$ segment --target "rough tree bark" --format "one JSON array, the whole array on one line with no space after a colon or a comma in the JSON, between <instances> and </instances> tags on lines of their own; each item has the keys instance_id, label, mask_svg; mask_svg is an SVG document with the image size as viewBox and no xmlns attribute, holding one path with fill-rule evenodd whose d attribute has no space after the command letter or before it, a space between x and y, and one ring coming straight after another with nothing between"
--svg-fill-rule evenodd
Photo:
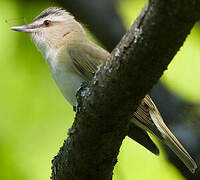
<instances>
[{"instance_id":1,"label":"rough tree bark","mask_svg":"<svg viewBox=\"0 0 200 180\"><path fill-rule=\"evenodd\" d=\"M190 153L195 160L199 166L200 156L199 151L200 153L200 130L198 133L196 129L199 125L200 117L198 113L194 113L194 110L200 106L197 104L192 104L182 99L168 90L163 84L159 82L151 91L151 96L154 100L166 123L170 128L177 138L181 140L182 143ZM114 47L119 41L125 33L126 31L121 19L117 12L116 8L114 4L118 0L95 0L95 3L93 3L89 0L69 0L60 2L62 6L66 7L76 18L85 24L90 30L101 42L107 50L111 51ZM200 171L198 168L195 174L191 174L184 165L168 147L165 147L169 160L177 167L186 178L192 180L196 180L200 179ZM194 123L196 122L195 128L188 127L185 121L189 120L191 125L191 118ZM138 1L140 0L133 0Z\"/></svg>"},{"instance_id":2,"label":"rough tree bark","mask_svg":"<svg viewBox=\"0 0 200 180\"><path fill-rule=\"evenodd\" d=\"M96 74L93 81L79 93L78 100L79 102L78 111L73 125L69 132L69 136L63 145L58 154L53 160L52 173L52 179L60 180L69 179L101 179L110 180L112 177L112 173L114 166L117 161L117 157L122 140L126 136L128 127L129 119L137 107L141 100L157 81L173 57L180 48L195 22L198 20L200 11L200 0L170 0L166 1L152 0L145 7L137 19L106 61ZM101 98L101 102L96 100Z\"/></svg>"}]
</instances>

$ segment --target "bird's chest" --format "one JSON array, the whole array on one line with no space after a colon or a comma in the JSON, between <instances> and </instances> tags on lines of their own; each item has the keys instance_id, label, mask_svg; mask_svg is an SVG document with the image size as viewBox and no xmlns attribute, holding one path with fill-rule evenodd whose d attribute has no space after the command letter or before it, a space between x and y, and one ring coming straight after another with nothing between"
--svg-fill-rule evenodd
<instances>
[{"instance_id":1,"label":"bird's chest","mask_svg":"<svg viewBox=\"0 0 200 180\"><path fill-rule=\"evenodd\" d=\"M61 91L63 95L71 105L75 106L77 101L76 102L76 97L75 97L77 89L80 87L81 82L83 82L83 80L74 70L73 66L70 61L71 60L65 59L64 61L60 60L59 62L56 58L52 59L47 59L53 77L56 83ZM67 57L65 56L65 58L69 58Z\"/></svg>"}]
</instances>

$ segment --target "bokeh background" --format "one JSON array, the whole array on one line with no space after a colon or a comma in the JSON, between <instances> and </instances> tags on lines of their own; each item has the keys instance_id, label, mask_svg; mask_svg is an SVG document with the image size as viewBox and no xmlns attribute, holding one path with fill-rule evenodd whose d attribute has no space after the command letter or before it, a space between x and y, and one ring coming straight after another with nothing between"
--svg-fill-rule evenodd
<instances>
[{"instance_id":1,"label":"bokeh background","mask_svg":"<svg viewBox=\"0 0 200 180\"><path fill-rule=\"evenodd\" d=\"M2 0L0 2L0 75L1 79L0 84L0 180L8 180L12 179L19 180L42 180L50 178L51 170L51 160L57 153L64 140L67 136L67 129L72 125L74 114L72 107L68 104L55 84L52 78L46 63L39 51L35 47L28 34L19 33L9 30L10 26L23 24L30 21L43 10L50 6L57 6L55 2L42 1ZM127 137L124 141L120 151L119 160L114 171L114 179L117 180L139 179L144 180L148 179L177 180L183 180L184 178L176 167L168 161L162 146L157 143L161 150L160 156L155 156L132 140ZM200 100L200 30L197 24L187 39L184 45L178 53L163 76L162 81L171 92L188 102L198 104ZM146 1L140 0L128 0L118 1L116 0L114 5L123 22L124 26L128 28L139 13ZM99 43L95 36L88 32L88 35L95 41ZM197 105L196 112L200 110Z\"/></svg>"}]
</instances>

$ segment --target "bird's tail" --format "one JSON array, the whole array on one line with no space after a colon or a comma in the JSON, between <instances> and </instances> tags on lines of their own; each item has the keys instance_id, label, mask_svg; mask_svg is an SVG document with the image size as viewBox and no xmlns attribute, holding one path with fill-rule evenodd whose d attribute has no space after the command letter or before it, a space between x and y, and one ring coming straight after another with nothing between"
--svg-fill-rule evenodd
<instances>
[{"instance_id":1,"label":"bird's tail","mask_svg":"<svg viewBox=\"0 0 200 180\"><path fill-rule=\"evenodd\" d=\"M156 136L170 148L180 159L188 168L192 173L194 173L197 166L195 162L189 154L184 148L181 144L166 126L158 110L155 105L151 99L147 94L146 96L142 102L135 114L134 113L135 119L131 121L143 129L148 131Z\"/></svg>"},{"instance_id":2,"label":"bird's tail","mask_svg":"<svg viewBox=\"0 0 200 180\"><path fill-rule=\"evenodd\" d=\"M152 112L150 110L150 115L152 119L156 125L160 130L161 128L163 132L162 133L163 138L162 140L166 145L170 147L170 148L182 161L188 168L192 173L194 173L197 166L195 162L189 154L177 139L171 132L164 123L163 121L159 121L157 116Z\"/></svg>"}]
</instances>

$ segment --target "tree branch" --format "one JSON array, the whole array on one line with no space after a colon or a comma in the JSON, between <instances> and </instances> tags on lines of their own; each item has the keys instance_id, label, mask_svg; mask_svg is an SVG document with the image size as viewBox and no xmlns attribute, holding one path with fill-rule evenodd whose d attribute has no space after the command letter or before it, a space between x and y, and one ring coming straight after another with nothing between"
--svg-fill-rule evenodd
<instances>
[{"instance_id":1,"label":"tree branch","mask_svg":"<svg viewBox=\"0 0 200 180\"><path fill-rule=\"evenodd\" d=\"M150 4L146 4L140 15L103 65L96 74L93 81L83 90L79 93L78 100L79 104L74 123L69 132L69 136L63 145L58 154L53 160L52 173L52 179L60 180L69 179L76 179L80 180L89 179L101 179L110 180L112 177L112 173L114 166L117 161L117 157L121 143L127 132L129 120L133 113L144 96L158 80L175 54L180 48L195 22L199 19L200 1L198 0L194 1L190 0L170 0L166 1L152 0Z\"/></svg>"},{"instance_id":2,"label":"tree branch","mask_svg":"<svg viewBox=\"0 0 200 180\"><path fill-rule=\"evenodd\" d=\"M198 123L194 127L196 128L199 127L199 123L200 117L198 113L194 113L194 110L198 108L199 105L191 103L174 94L167 89L160 81L151 91L151 96L154 100L166 123L170 129L186 148L192 156L196 161L199 167L199 157L200 147L199 143L200 135L193 127L188 127L185 121L189 119L191 125L191 116L193 121ZM90 0L76 0L76 4L73 0L61 1L67 9L89 28L92 33L98 38L107 50L111 51L117 43L125 33L126 31L114 5L117 0L96 0L92 5ZM200 179L200 171L198 168L195 175L191 173L169 148L164 146L167 153L168 157L173 164L178 168L185 177L189 179ZM135 2L140 0L134 0ZM187 133L189 135L184 135Z\"/></svg>"},{"instance_id":3,"label":"tree branch","mask_svg":"<svg viewBox=\"0 0 200 180\"><path fill-rule=\"evenodd\" d=\"M183 99L169 91L160 81L151 91L151 96L154 100L166 123L170 129L186 148L192 156L196 161L199 167L199 156L200 146L199 144L200 134L194 129L199 127L198 121L199 122L200 118L199 114L193 111L199 107L199 105L191 103ZM126 31L114 5L117 0L96 0L92 5L90 0L76 0L76 4L73 0L68 0L63 2L65 7L82 22L87 25L90 30L101 42L107 50L111 51L117 43L125 33ZM186 178L190 179L200 179L200 171L198 168L194 176L185 166L168 147L164 146L167 153L168 157L173 164L177 167ZM188 126L184 121L189 120L191 125L191 116L193 121L198 123L193 128ZM185 135L186 133L191 136ZM137 0L133 0L136 2Z\"/></svg>"}]
</instances>

